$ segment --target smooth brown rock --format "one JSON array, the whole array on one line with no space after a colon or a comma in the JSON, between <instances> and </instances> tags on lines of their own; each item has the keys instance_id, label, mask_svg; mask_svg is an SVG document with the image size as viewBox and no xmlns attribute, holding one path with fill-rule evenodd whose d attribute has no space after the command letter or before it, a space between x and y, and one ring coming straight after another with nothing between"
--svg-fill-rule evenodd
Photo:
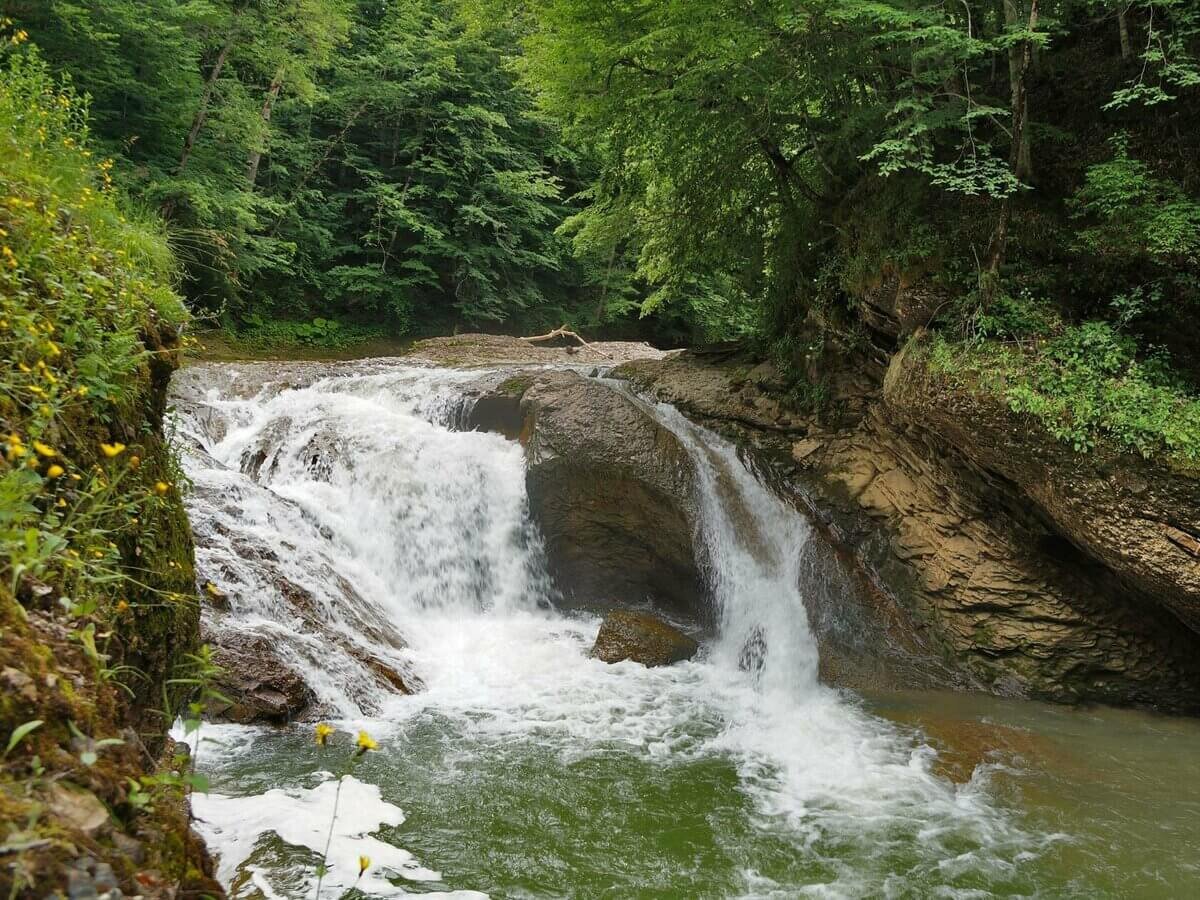
<instances>
[{"instance_id":1,"label":"smooth brown rock","mask_svg":"<svg viewBox=\"0 0 1200 900\"><path fill-rule=\"evenodd\" d=\"M693 535L696 512L693 493L694 470L689 455L677 438L636 401L610 386L574 373L561 371L539 374L524 393L521 402L527 446L527 484L530 508L544 536L552 571L568 602L584 606L607 605L613 595L647 602L700 618L706 614L705 592L694 557Z\"/></svg>"},{"instance_id":2,"label":"smooth brown rock","mask_svg":"<svg viewBox=\"0 0 1200 900\"><path fill-rule=\"evenodd\" d=\"M624 610L614 610L605 617L591 652L593 656L609 664L629 660L651 667L662 666L690 659L695 655L698 649L697 642L666 622L648 613Z\"/></svg>"}]
</instances>

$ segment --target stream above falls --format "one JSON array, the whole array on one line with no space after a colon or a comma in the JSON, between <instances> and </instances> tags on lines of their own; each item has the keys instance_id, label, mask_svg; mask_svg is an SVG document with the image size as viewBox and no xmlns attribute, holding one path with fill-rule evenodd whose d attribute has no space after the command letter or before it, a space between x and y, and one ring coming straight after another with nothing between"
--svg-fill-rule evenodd
<instances>
[{"instance_id":1,"label":"stream above falls","mask_svg":"<svg viewBox=\"0 0 1200 900\"><path fill-rule=\"evenodd\" d=\"M816 645L808 630L800 549L813 537L804 519L760 485L729 444L667 407L651 407L697 465L700 521L695 538L718 615L697 659L658 670L588 658L601 618L587 611L560 611L538 529L529 517L522 446L497 434L455 430L465 393L503 381L506 370L454 370L375 360L349 364L234 363L191 367L176 376L175 393L200 573L219 587L229 609L205 612L208 628L261 642L305 680L323 717L344 732L328 749L314 745L311 722L282 728L206 723L196 752L213 790L195 800L200 829L220 859L220 877L238 898L312 897L337 793L336 780L353 731L365 729L380 743L343 782L323 895L356 887L368 896L426 895L530 897L1182 896L1200 889L1200 728L1195 721L939 693L854 694L818 682ZM381 666L420 690L405 694L377 677ZM373 866L359 879L358 855L370 855Z\"/></svg>"}]
</instances>

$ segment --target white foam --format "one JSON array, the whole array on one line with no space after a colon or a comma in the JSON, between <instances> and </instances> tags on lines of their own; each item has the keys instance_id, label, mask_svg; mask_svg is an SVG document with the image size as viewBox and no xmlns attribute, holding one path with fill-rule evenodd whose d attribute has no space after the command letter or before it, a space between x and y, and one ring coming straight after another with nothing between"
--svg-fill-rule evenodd
<instances>
[{"instance_id":1,"label":"white foam","mask_svg":"<svg viewBox=\"0 0 1200 900\"><path fill-rule=\"evenodd\" d=\"M273 833L290 846L306 848L321 857L328 841L327 871L322 882L322 891L336 897L353 887L377 897L402 896L408 893L388 880L391 876L419 882L440 882L441 874L421 866L411 853L370 835L383 826L398 826L405 821L403 810L382 800L379 788L347 775L340 783L333 778L311 789L276 789L249 797L231 797L218 794L197 794L193 800L195 813L210 848L219 855L218 878L229 885L239 869L251 855L264 834ZM267 897L279 896L262 867L250 867L253 879ZM441 892L442 897L474 898L486 896L477 892ZM370 867L359 876L359 856L369 856ZM339 814L334 818L335 798Z\"/></svg>"}]
</instances>

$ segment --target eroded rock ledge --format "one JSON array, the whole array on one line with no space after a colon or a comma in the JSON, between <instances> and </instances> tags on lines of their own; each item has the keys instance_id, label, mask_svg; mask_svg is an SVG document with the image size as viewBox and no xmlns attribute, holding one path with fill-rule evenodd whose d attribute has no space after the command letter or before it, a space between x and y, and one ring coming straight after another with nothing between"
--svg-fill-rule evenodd
<instances>
[{"instance_id":1,"label":"eroded rock ledge","mask_svg":"<svg viewBox=\"0 0 1200 900\"><path fill-rule=\"evenodd\" d=\"M916 654L928 653L962 676L960 686L979 686L996 694L1152 706L1171 711L1200 712L1200 635L1197 630L1200 560L1191 541L1200 531L1200 483L1130 456L1077 455L1012 414L976 397L951 392L931 381L921 360L911 353L895 356L885 378L868 378L862 365L831 373L833 413L821 419L786 408L780 401L784 388L771 366L690 354L624 364L614 374L759 451L769 478L816 522L832 544L883 597L872 609L851 610L855 631L898 631ZM809 610L816 619L831 612Z\"/></svg>"}]
</instances>

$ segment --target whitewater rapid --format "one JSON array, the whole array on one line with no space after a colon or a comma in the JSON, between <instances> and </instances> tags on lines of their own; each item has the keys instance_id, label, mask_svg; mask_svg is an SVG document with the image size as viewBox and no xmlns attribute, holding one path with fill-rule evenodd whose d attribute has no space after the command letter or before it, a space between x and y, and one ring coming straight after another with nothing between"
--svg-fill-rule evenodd
<instances>
[{"instance_id":1,"label":"whitewater rapid","mask_svg":"<svg viewBox=\"0 0 1200 900\"><path fill-rule=\"evenodd\" d=\"M446 736L442 765L525 744L566 764L616 753L666 766L715 757L731 760L758 827L782 834L797 853L820 857L823 875L813 885L782 885L747 867L739 895L903 896L914 885L952 885L964 871L989 879L1007 877L1036 843L991 802L986 766L966 785L955 785L932 772L934 752L914 735L864 712L853 699L817 682L817 647L809 631L801 584L801 552L810 533L804 520L762 486L728 443L665 406L647 405L677 435L698 465L701 521L694 540L719 611L717 633L697 660L666 668L603 664L587 655L600 621L594 615L560 613L525 496L523 448L499 435L453 430L465 390L500 381L506 374L426 368L379 361L339 366L226 365L188 369L177 378L178 430L189 477L199 570L231 598L220 627L267 638L282 658L304 675L329 719L344 730L367 729L380 742L380 759L434 721ZM311 880L255 858L265 834L319 854L331 814L333 775L324 769L196 799L201 830L220 857L220 878L240 896L311 896ZM418 858L372 833L401 827L422 796L391 804L358 772L338 819L334 868L325 882L339 892L354 885L354 846L371 842L378 868L359 887L371 896L403 895L406 881L426 893L445 876L443 860ZM209 725L199 757L218 772L271 740L264 729ZM389 691L361 661L367 651L423 687L411 696ZM902 844L906 855L902 875L888 858ZM306 588L305 610L297 612L292 584Z\"/></svg>"}]
</instances>

